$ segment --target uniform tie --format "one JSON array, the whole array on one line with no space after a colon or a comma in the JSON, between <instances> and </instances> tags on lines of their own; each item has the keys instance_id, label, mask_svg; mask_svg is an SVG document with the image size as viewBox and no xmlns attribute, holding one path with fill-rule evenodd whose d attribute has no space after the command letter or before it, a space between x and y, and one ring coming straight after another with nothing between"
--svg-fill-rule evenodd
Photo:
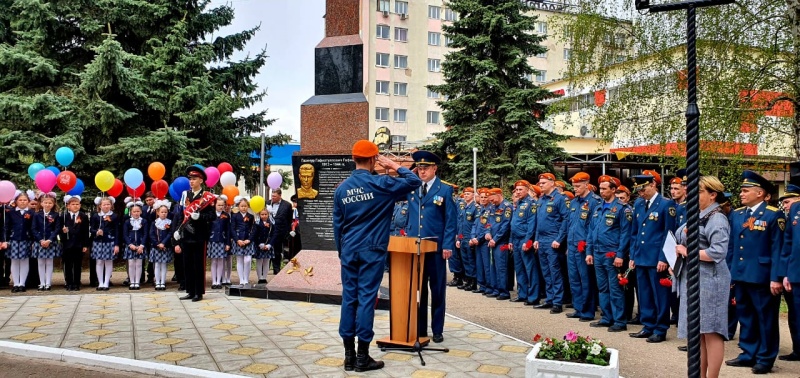
<instances>
[{"instance_id":1,"label":"uniform tie","mask_svg":"<svg viewBox=\"0 0 800 378\"><path fill-rule=\"evenodd\" d=\"M425 197L428 191L427 188L427 184L423 184L422 191L422 197Z\"/></svg>"},{"instance_id":2,"label":"uniform tie","mask_svg":"<svg viewBox=\"0 0 800 378\"><path fill-rule=\"evenodd\" d=\"M650 207L651 203L651 200L646 200L646 211L648 211Z\"/></svg>"},{"instance_id":3,"label":"uniform tie","mask_svg":"<svg viewBox=\"0 0 800 378\"><path fill-rule=\"evenodd\" d=\"M753 213L751 209L749 208L747 208L746 213L746 214L748 218L751 217L752 213Z\"/></svg>"}]
</instances>

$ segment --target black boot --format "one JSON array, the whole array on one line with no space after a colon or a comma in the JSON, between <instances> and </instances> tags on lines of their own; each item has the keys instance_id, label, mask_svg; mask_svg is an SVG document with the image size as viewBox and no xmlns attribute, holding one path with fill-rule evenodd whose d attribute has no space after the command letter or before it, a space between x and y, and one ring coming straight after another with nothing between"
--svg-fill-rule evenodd
<instances>
[{"instance_id":1,"label":"black boot","mask_svg":"<svg viewBox=\"0 0 800 378\"><path fill-rule=\"evenodd\" d=\"M356 359L355 372L361 372L381 369L385 366L383 361L377 361L370 357L368 353L369 347L369 342L359 340L358 349Z\"/></svg>"},{"instance_id":2,"label":"black boot","mask_svg":"<svg viewBox=\"0 0 800 378\"><path fill-rule=\"evenodd\" d=\"M356 357L355 342L353 338L348 340L344 340L345 353L344 366L345 371L354 371L356 364Z\"/></svg>"},{"instance_id":3,"label":"black boot","mask_svg":"<svg viewBox=\"0 0 800 378\"><path fill-rule=\"evenodd\" d=\"M474 278L467 278L467 283L464 287L463 290L468 291L473 291L477 289L476 279Z\"/></svg>"},{"instance_id":4,"label":"black boot","mask_svg":"<svg viewBox=\"0 0 800 378\"><path fill-rule=\"evenodd\" d=\"M457 288L463 290L469 283L469 278L467 277L462 273L461 276L461 281L459 285L457 285Z\"/></svg>"},{"instance_id":5,"label":"black boot","mask_svg":"<svg viewBox=\"0 0 800 378\"><path fill-rule=\"evenodd\" d=\"M446 286L455 287L462 285L461 273L455 273L454 276L453 280L446 284L448 285Z\"/></svg>"}]
</instances>

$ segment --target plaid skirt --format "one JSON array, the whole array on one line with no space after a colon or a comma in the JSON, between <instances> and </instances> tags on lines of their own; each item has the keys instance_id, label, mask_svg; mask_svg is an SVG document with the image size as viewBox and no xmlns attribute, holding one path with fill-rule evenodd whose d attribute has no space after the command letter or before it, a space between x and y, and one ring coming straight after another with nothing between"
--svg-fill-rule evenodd
<instances>
[{"instance_id":1,"label":"plaid skirt","mask_svg":"<svg viewBox=\"0 0 800 378\"><path fill-rule=\"evenodd\" d=\"M31 256L31 241L15 241L13 240L9 242L9 246L6 252L6 257L13 259L25 259Z\"/></svg>"},{"instance_id":2,"label":"plaid skirt","mask_svg":"<svg viewBox=\"0 0 800 378\"><path fill-rule=\"evenodd\" d=\"M60 244L56 242L51 244L49 248L43 248L38 241L33 243L32 253L31 257L36 258L51 258L60 257L62 254L62 248Z\"/></svg>"},{"instance_id":3,"label":"plaid skirt","mask_svg":"<svg viewBox=\"0 0 800 378\"><path fill-rule=\"evenodd\" d=\"M208 244L207 250L207 254L208 258L224 258L229 254L225 249L225 243L216 242L212 242Z\"/></svg>"},{"instance_id":4,"label":"plaid skirt","mask_svg":"<svg viewBox=\"0 0 800 378\"><path fill-rule=\"evenodd\" d=\"M264 259L268 258L270 259L274 257L274 254L272 249L267 250L263 250L257 246L253 246L254 250L253 258L258 259Z\"/></svg>"},{"instance_id":5,"label":"plaid skirt","mask_svg":"<svg viewBox=\"0 0 800 378\"><path fill-rule=\"evenodd\" d=\"M91 258L97 260L114 260L114 242L94 242L92 246Z\"/></svg>"},{"instance_id":6,"label":"plaid skirt","mask_svg":"<svg viewBox=\"0 0 800 378\"><path fill-rule=\"evenodd\" d=\"M134 250L130 250L129 246L124 246L123 258L127 260L136 259L143 259L147 257L148 257L148 253L147 249L144 249L143 253L139 254L135 251Z\"/></svg>"},{"instance_id":7,"label":"plaid skirt","mask_svg":"<svg viewBox=\"0 0 800 378\"><path fill-rule=\"evenodd\" d=\"M155 248L150 249L149 259L151 262L158 263L167 263L172 262L173 258L173 251L169 248L162 250Z\"/></svg>"},{"instance_id":8,"label":"plaid skirt","mask_svg":"<svg viewBox=\"0 0 800 378\"><path fill-rule=\"evenodd\" d=\"M231 254L239 256L245 256L250 255L251 257L254 253L253 245L249 244L244 247L240 247L234 242L231 247Z\"/></svg>"}]
</instances>

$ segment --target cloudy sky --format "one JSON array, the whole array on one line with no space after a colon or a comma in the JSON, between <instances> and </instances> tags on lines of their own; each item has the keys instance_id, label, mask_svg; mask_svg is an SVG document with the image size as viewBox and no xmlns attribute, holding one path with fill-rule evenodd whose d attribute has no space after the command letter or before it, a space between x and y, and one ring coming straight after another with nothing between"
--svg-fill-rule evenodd
<instances>
[{"instance_id":1,"label":"cloudy sky","mask_svg":"<svg viewBox=\"0 0 800 378\"><path fill-rule=\"evenodd\" d=\"M254 106L253 112L268 109L268 116L278 120L265 131L269 135L281 132L291 135L294 139L300 141L300 105L314 94L314 47L324 38L324 28L325 0L213 0L211 7L229 3L236 10L235 19L230 27L220 30L219 35L225 35L244 30L260 24L262 28L239 55L234 59L242 59L249 54L253 55L265 48L269 57L266 65L256 79L261 88L266 88L268 95L261 103Z\"/></svg>"}]
</instances>

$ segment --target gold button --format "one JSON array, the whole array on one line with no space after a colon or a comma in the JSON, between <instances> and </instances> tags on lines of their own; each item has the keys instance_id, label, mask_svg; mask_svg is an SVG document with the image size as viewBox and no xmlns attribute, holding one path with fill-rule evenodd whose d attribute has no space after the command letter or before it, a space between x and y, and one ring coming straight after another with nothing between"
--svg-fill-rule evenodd
<instances>
[{"instance_id":1,"label":"gold button","mask_svg":"<svg viewBox=\"0 0 800 378\"><path fill-rule=\"evenodd\" d=\"M740 261L743 261L743 259L744 258L740 257Z\"/></svg>"}]
</instances>

